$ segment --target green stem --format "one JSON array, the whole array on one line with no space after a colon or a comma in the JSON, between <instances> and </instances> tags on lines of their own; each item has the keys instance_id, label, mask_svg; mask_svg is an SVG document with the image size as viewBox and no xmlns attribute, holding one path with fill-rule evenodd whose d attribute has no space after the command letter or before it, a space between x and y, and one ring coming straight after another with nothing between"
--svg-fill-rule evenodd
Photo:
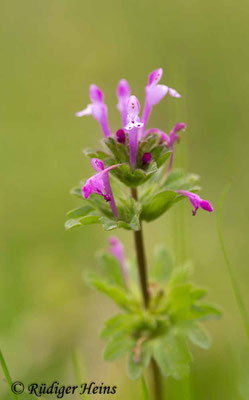
<instances>
[{"instance_id":1,"label":"green stem","mask_svg":"<svg viewBox=\"0 0 249 400\"><path fill-rule=\"evenodd\" d=\"M140 283L143 296L143 299L145 308L148 308L149 302L148 282L147 271L147 266L144 247L143 233L142 228L142 224L141 227L139 231L133 231L134 233L134 237L136 253L137 261L139 272ZM137 190L136 188L132 188L131 192L133 197L137 202L138 198L137 194Z\"/></svg>"},{"instance_id":2,"label":"green stem","mask_svg":"<svg viewBox=\"0 0 249 400\"><path fill-rule=\"evenodd\" d=\"M145 308L148 308L149 304L150 297L148 289L148 285L147 266L145 254L143 234L142 227L142 223L139 231L134 231L134 237L136 253L138 269L139 271L139 276L143 299L144 304ZM154 388L155 400L162 400L161 385L161 381L160 372L154 360L152 358L152 368L154 379ZM138 196L136 188L132 188L131 193L132 197L138 202Z\"/></svg>"},{"instance_id":3,"label":"green stem","mask_svg":"<svg viewBox=\"0 0 249 400\"><path fill-rule=\"evenodd\" d=\"M12 398L15 400L17 400L17 398L15 394L13 393L11 389L12 385L12 380L6 364L5 360L1 351L0 349L0 363L4 374L8 384Z\"/></svg>"},{"instance_id":4,"label":"green stem","mask_svg":"<svg viewBox=\"0 0 249 400\"><path fill-rule=\"evenodd\" d=\"M141 378L141 382L142 390L143 400L150 400L149 391L147 386L146 381L143 375Z\"/></svg>"},{"instance_id":5,"label":"green stem","mask_svg":"<svg viewBox=\"0 0 249 400\"><path fill-rule=\"evenodd\" d=\"M246 334L249 341L249 321L247 311L237 282L233 267L228 256L227 250L225 244L223 237L221 221L221 214L224 201L227 194L230 188L231 184L232 183L228 183L225 187L222 194L218 204L217 219L218 234L221 247L230 278L237 303L241 316L244 326Z\"/></svg>"}]
</instances>

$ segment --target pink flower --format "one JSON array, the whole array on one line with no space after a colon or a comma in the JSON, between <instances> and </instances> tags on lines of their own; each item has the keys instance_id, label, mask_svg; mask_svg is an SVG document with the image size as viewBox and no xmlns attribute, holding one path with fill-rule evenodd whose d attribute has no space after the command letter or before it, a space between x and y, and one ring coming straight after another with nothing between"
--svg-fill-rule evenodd
<instances>
[{"instance_id":1,"label":"pink flower","mask_svg":"<svg viewBox=\"0 0 249 400\"><path fill-rule=\"evenodd\" d=\"M124 248L122 243L115 237L111 237L109 238L110 248L110 253L118 260L122 273L124 280L124 281L127 285L128 281L128 273L125 259L124 252Z\"/></svg>"},{"instance_id":2,"label":"pink flower","mask_svg":"<svg viewBox=\"0 0 249 400\"><path fill-rule=\"evenodd\" d=\"M130 95L130 88L128 83L125 79L121 79L123 80L120 80L118 85L117 92L118 102L117 107L121 114L122 122L122 126L125 126L127 122L127 108L128 102Z\"/></svg>"},{"instance_id":3,"label":"pink flower","mask_svg":"<svg viewBox=\"0 0 249 400\"><path fill-rule=\"evenodd\" d=\"M84 110L80 111L75 114L77 117L81 117L87 115L92 115L99 123L100 124L103 131L105 137L106 137L110 136L110 132L107 115L107 107L105 103L104 102L104 96L102 92L97 86L93 84L93 85L90 86L90 94L91 104L88 104L86 108Z\"/></svg>"},{"instance_id":4,"label":"pink flower","mask_svg":"<svg viewBox=\"0 0 249 400\"><path fill-rule=\"evenodd\" d=\"M186 124L181 122L180 122L176 124L172 130L169 135L161 130L156 128L150 129L146 131L146 135L150 134L151 133L156 133L160 136L161 140L161 142L165 142L167 148L171 149L172 153L169 162L168 171L169 173L172 167L175 153L175 142L179 140L181 138L178 134L178 132L186 128Z\"/></svg>"},{"instance_id":5,"label":"pink flower","mask_svg":"<svg viewBox=\"0 0 249 400\"><path fill-rule=\"evenodd\" d=\"M82 193L85 199L88 199L91 194L94 193L103 196L106 201L110 202L110 206L115 217L118 217L118 212L112 191L110 184L109 177L109 171L119 166L120 164L113 165L105 169L103 163L100 159L92 158L92 166L98 173L89 178L86 182L82 189Z\"/></svg>"},{"instance_id":6,"label":"pink flower","mask_svg":"<svg viewBox=\"0 0 249 400\"><path fill-rule=\"evenodd\" d=\"M141 131L143 137L147 123L153 106L160 102L165 96L168 92L173 97L181 97L181 95L175 90L165 85L158 84L161 79L163 72L162 67L149 74L148 84L145 89L146 96L145 101L144 109L142 119L144 126Z\"/></svg>"},{"instance_id":7,"label":"pink flower","mask_svg":"<svg viewBox=\"0 0 249 400\"><path fill-rule=\"evenodd\" d=\"M210 203L206 200L202 199L196 194L188 191L182 190L177 190L176 192L184 196L188 197L190 201L194 208L193 212L192 210L193 215L196 215L197 210L201 207L203 209L209 212L213 212L213 208Z\"/></svg>"},{"instance_id":8,"label":"pink flower","mask_svg":"<svg viewBox=\"0 0 249 400\"><path fill-rule=\"evenodd\" d=\"M130 159L130 163L133 169L134 168L136 167L137 154L138 140L138 128L141 128L144 124L140 122L139 113L140 109L140 105L138 99L134 96L130 96L129 100L128 101L127 108L128 116L127 114L128 123L124 128L125 130L129 132L129 143Z\"/></svg>"}]
</instances>

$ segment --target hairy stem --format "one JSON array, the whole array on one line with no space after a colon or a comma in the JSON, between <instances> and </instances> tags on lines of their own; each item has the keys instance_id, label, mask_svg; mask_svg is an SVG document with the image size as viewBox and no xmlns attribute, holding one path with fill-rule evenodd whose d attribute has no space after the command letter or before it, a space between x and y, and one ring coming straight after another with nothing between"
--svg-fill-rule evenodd
<instances>
[{"instance_id":1,"label":"hairy stem","mask_svg":"<svg viewBox=\"0 0 249 400\"><path fill-rule=\"evenodd\" d=\"M140 282L143 298L145 308L148 308L149 302L148 282L147 273L146 257L145 256L144 244L142 226L141 224L141 229L138 231L133 231L134 233L134 237L136 253L137 261L139 272L139 276ZM132 197L136 200L138 200L137 194L137 190L136 188L132 188L131 193L132 193Z\"/></svg>"},{"instance_id":2,"label":"hairy stem","mask_svg":"<svg viewBox=\"0 0 249 400\"><path fill-rule=\"evenodd\" d=\"M148 308L149 304L150 294L149 296L148 285L147 267L145 253L143 236L142 225L141 223L141 229L138 231L134 231L134 237L136 253L138 269L139 271L139 276L140 282L143 298L145 308ZM154 388L155 400L162 400L161 385L160 376L160 372L154 360L152 358L152 365L151 363L153 373L154 383ZM138 196L136 188L132 188L131 193L132 197L138 202Z\"/></svg>"}]
</instances>

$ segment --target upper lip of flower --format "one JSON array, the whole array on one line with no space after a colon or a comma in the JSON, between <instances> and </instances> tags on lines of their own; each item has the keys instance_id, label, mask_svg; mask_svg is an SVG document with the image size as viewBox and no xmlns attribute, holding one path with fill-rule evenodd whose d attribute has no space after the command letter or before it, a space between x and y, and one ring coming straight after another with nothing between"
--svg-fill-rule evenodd
<instances>
[{"instance_id":1,"label":"upper lip of flower","mask_svg":"<svg viewBox=\"0 0 249 400\"><path fill-rule=\"evenodd\" d=\"M90 87L89 95L92 102L92 103L87 105L87 106L84 110L80 111L75 114L78 118L79 117L87 115L92 115L99 123L100 124L103 131L105 137L107 137L111 134L108 121L107 112L107 107L105 103L104 102L104 96L102 92L96 85L92 84Z\"/></svg>"}]
</instances>

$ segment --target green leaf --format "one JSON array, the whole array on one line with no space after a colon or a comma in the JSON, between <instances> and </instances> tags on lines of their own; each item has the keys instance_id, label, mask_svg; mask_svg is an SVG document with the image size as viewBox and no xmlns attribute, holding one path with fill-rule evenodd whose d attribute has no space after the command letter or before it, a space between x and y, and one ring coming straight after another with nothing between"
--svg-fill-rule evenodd
<instances>
[{"instance_id":1,"label":"green leaf","mask_svg":"<svg viewBox=\"0 0 249 400\"><path fill-rule=\"evenodd\" d=\"M111 173L114 175L126 185L130 187L135 187L144 183L150 178L150 176L157 172L157 166L155 162L151 162L147 168L145 169L138 169L132 170L132 168L127 164L120 165L120 166L112 170Z\"/></svg>"},{"instance_id":2,"label":"green leaf","mask_svg":"<svg viewBox=\"0 0 249 400\"><path fill-rule=\"evenodd\" d=\"M191 297L192 285L191 283L187 283L185 284L179 285L172 287L168 295L169 312L173 315L179 319L183 320L188 318L189 312L190 309L193 303L193 301Z\"/></svg>"},{"instance_id":3,"label":"green leaf","mask_svg":"<svg viewBox=\"0 0 249 400\"><path fill-rule=\"evenodd\" d=\"M206 304L200 304L198 305L194 305L191 307L190 318L193 319L208 320L213 319L217 319L221 317L222 316L222 312L217 306Z\"/></svg>"},{"instance_id":4,"label":"green leaf","mask_svg":"<svg viewBox=\"0 0 249 400\"><path fill-rule=\"evenodd\" d=\"M156 194L148 203L142 205L141 216L142 220L151 221L159 217L173 205L177 195L174 191L165 190Z\"/></svg>"},{"instance_id":5,"label":"green leaf","mask_svg":"<svg viewBox=\"0 0 249 400\"><path fill-rule=\"evenodd\" d=\"M188 331L188 337L191 342L196 345L206 350L210 348L211 344L211 339L209 335L201 324L196 323L192 323L189 328Z\"/></svg>"},{"instance_id":6,"label":"green leaf","mask_svg":"<svg viewBox=\"0 0 249 400\"><path fill-rule=\"evenodd\" d=\"M97 151L92 149L85 149L83 152L85 155L91 158L95 158L103 160L108 157L110 156L106 153L102 151L98 150Z\"/></svg>"},{"instance_id":7,"label":"green leaf","mask_svg":"<svg viewBox=\"0 0 249 400\"><path fill-rule=\"evenodd\" d=\"M151 272L152 274L152 278L154 278L157 282L162 283L164 283L168 281L170 277L173 270L173 260L169 252L165 247L162 247L157 250L156 255L156 259L155 263Z\"/></svg>"},{"instance_id":8,"label":"green leaf","mask_svg":"<svg viewBox=\"0 0 249 400\"><path fill-rule=\"evenodd\" d=\"M100 336L102 337L100 338L108 338L117 334L121 332L126 332L130 331L130 329L132 322L132 315L130 314L119 314L115 316L106 321L105 322L104 327L101 332Z\"/></svg>"},{"instance_id":9,"label":"green leaf","mask_svg":"<svg viewBox=\"0 0 249 400\"><path fill-rule=\"evenodd\" d=\"M122 335L117 335L107 344L105 349L104 352L104 360L107 361L114 361L118 358L124 355L127 351L131 350L134 345L134 341L130 338L126 336Z\"/></svg>"},{"instance_id":10,"label":"green leaf","mask_svg":"<svg viewBox=\"0 0 249 400\"><path fill-rule=\"evenodd\" d=\"M176 379L181 379L189 374L189 363L192 359L191 353L190 353L184 338L171 332L161 339L158 339L154 344L153 351L153 355L161 371L162 375L166 376L172 376Z\"/></svg>"},{"instance_id":11,"label":"green leaf","mask_svg":"<svg viewBox=\"0 0 249 400\"><path fill-rule=\"evenodd\" d=\"M159 168L167 161L171 154L171 152L170 151L165 153L157 159L157 167Z\"/></svg>"},{"instance_id":12,"label":"green leaf","mask_svg":"<svg viewBox=\"0 0 249 400\"><path fill-rule=\"evenodd\" d=\"M187 261L187 262L180 266L181 267L174 268L170 282L170 285L171 287L176 285L181 284L188 282L191 275L193 271L193 267L191 262Z\"/></svg>"},{"instance_id":13,"label":"green leaf","mask_svg":"<svg viewBox=\"0 0 249 400\"><path fill-rule=\"evenodd\" d=\"M66 221L65 225L65 229L68 230L75 227L79 226L88 225L99 223L100 223L100 220L98 216L91 215L76 219L70 219Z\"/></svg>"},{"instance_id":14,"label":"green leaf","mask_svg":"<svg viewBox=\"0 0 249 400\"><path fill-rule=\"evenodd\" d=\"M102 224L104 230L109 231L117 228L118 226L118 221L107 217L102 217L101 216L100 221Z\"/></svg>"},{"instance_id":15,"label":"green leaf","mask_svg":"<svg viewBox=\"0 0 249 400\"><path fill-rule=\"evenodd\" d=\"M122 308L129 311L132 309L132 299L128 297L128 294L123 290L117 287L111 286L100 278L95 276L91 275L89 275L87 279L88 283L92 286L97 290L105 294L113 300L117 304Z\"/></svg>"},{"instance_id":16,"label":"green leaf","mask_svg":"<svg viewBox=\"0 0 249 400\"><path fill-rule=\"evenodd\" d=\"M144 369L146 369L148 366L150 362L151 358L151 352L152 354L151 348L146 342L142 347L142 348L139 361L135 361L134 358L134 353L133 351L129 353L128 360L127 371L128 369L128 375L130 379L135 380L141 377L143 373Z\"/></svg>"},{"instance_id":17,"label":"green leaf","mask_svg":"<svg viewBox=\"0 0 249 400\"><path fill-rule=\"evenodd\" d=\"M109 283L122 288L125 288L124 281L120 266L117 260L113 255L105 253L102 253L99 257L99 263L104 276L105 280L109 282Z\"/></svg>"},{"instance_id":18,"label":"green leaf","mask_svg":"<svg viewBox=\"0 0 249 400\"><path fill-rule=\"evenodd\" d=\"M78 187L75 187L70 190L70 194L75 195L75 196L80 198L83 199L82 194L82 188L77 186Z\"/></svg>"},{"instance_id":19,"label":"green leaf","mask_svg":"<svg viewBox=\"0 0 249 400\"><path fill-rule=\"evenodd\" d=\"M207 290L205 289L195 288L197 289L193 289L191 293L191 297L193 301L193 302L201 299L206 296L207 292Z\"/></svg>"},{"instance_id":20,"label":"green leaf","mask_svg":"<svg viewBox=\"0 0 249 400\"><path fill-rule=\"evenodd\" d=\"M197 181L199 180L199 176L195 174L185 174L183 170L179 169L174 169L170 173L162 187L162 188L172 190L192 190L197 189L199 188L195 186Z\"/></svg>"},{"instance_id":21,"label":"green leaf","mask_svg":"<svg viewBox=\"0 0 249 400\"><path fill-rule=\"evenodd\" d=\"M74 219L75 218L83 217L87 215L92 211L94 210L94 208L88 205L80 207L79 207L72 210L67 213L67 216Z\"/></svg>"}]
</instances>

